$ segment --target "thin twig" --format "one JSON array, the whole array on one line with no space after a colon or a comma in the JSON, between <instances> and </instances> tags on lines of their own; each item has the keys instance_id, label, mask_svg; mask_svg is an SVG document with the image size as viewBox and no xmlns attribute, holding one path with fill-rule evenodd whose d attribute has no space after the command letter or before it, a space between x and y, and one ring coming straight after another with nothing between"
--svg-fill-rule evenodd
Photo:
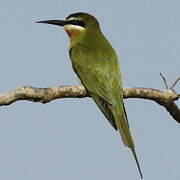
<instances>
[{"instance_id":1,"label":"thin twig","mask_svg":"<svg viewBox=\"0 0 180 180\"><path fill-rule=\"evenodd\" d=\"M178 77L175 82L174 82L170 88L172 90L173 90L178 82L179 80L180 82L180 77Z\"/></svg>"},{"instance_id":2,"label":"thin twig","mask_svg":"<svg viewBox=\"0 0 180 180\"><path fill-rule=\"evenodd\" d=\"M162 78L165 85L165 88L168 89L168 85L166 80L164 76L163 77L162 73L160 73L161 78Z\"/></svg>"}]
</instances>

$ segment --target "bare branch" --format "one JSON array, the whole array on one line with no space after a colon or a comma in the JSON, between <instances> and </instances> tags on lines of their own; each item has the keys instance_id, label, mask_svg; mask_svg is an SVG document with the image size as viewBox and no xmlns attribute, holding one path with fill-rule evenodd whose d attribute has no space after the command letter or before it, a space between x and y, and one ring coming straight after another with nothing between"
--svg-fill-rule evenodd
<instances>
[{"instance_id":1,"label":"bare branch","mask_svg":"<svg viewBox=\"0 0 180 180\"><path fill-rule=\"evenodd\" d=\"M64 86L45 88L37 88L29 86L25 86L18 88L5 93L0 95L0 106L4 105L8 105L16 101L22 100L26 100L36 102L46 103L51 101L55 99L64 98L69 98L86 97L87 95L86 91L83 86Z\"/></svg>"},{"instance_id":2,"label":"bare branch","mask_svg":"<svg viewBox=\"0 0 180 180\"><path fill-rule=\"evenodd\" d=\"M165 88L168 89L168 85L166 80L164 76L163 77L162 73L160 73L161 78L162 78L165 85Z\"/></svg>"},{"instance_id":3,"label":"bare branch","mask_svg":"<svg viewBox=\"0 0 180 180\"><path fill-rule=\"evenodd\" d=\"M174 83L170 86L168 86L166 78L161 74L163 73L160 73L161 78L162 78L165 85L165 88L168 89L173 90L178 82L180 81L180 77L178 77Z\"/></svg>"},{"instance_id":4,"label":"bare branch","mask_svg":"<svg viewBox=\"0 0 180 180\"><path fill-rule=\"evenodd\" d=\"M173 90L178 82L179 80L180 82L180 77L178 77L175 82L174 82L170 88L172 90Z\"/></svg>"},{"instance_id":5,"label":"bare branch","mask_svg":"<svg viewBox=\"0 0 180 180\"><path fill-rule=\"evenodd\" d=\"M62 86L46 88L37 88L29 86L24 86L5 93L0 95L0 106L7 105L20 100L26 100L36 102L46 103L56 99L63 98L80 98L89 97L84 87L80 85L78 86ZM165 107L170 114L176 121L180 123L180 110L174 102L174 101L178 100L179 96L177 93L170 89L169 89L162 91L156 89L146 88L123 88L123 92L124 98L140 98L145 99L152 100L161 105Z\"/></svg>"}]
</instances>

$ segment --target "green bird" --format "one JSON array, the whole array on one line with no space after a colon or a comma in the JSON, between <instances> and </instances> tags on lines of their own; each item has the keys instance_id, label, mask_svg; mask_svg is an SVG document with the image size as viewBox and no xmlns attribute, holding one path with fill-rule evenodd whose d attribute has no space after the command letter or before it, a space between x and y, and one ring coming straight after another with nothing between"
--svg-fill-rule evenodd
<instances>
[{"instance_id":1,"label":"green bird","mask_svg":"<svg viewBox=\"0 0 180 180\"><path fill-rule=\"evenodd\" d=\"M119 131L125 146L130 148L134 156L141 178L143 177L137 157L133 140L130 131L127 117L123 101L123 96L121 74L116 53L111 45L101 31L99 23L95 17L87 13L81 12L71 14L64 20L51 20L39 21L36 23L44 23L56 25L63 26L69 37L70 38L69 53L71 59L72 65L74 71L77 75L86 89L87 93L91 96L99 108L113 127L114 129Z\"/></svg>"}]
</instances>

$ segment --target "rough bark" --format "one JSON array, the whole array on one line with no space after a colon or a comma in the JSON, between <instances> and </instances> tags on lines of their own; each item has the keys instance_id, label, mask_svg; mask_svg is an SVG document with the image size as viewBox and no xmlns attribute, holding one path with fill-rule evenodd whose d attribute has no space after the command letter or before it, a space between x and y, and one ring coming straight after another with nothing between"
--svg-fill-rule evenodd
<instances>
[{"instance_id":1,"label":"rough bark","mask_svg":"<svg viewBox=\"0 0 180 180\"><path fill-rule=\"evenodd\" d=\"M5 106L12 104L14 102L21 100L26 100L36 102L46 103L56 99L63 98L80 98L89 97L84 87L80 85L76 86L62 86L46 88L37 88L29 86L24 86L10 91L2 94L0 96L0 106L6 105ZM179 99L180 95L178 94L173 90L172 90L175 85L174 83L174 86L168 89L161 91L156 89L148 88L123 88L123 92L124 98L139 98L151 100L166 108L166 109L175 120L179 123L180 123L180 110L176 104L175 105L175 101Z\"/></svg>"}]
</instances>

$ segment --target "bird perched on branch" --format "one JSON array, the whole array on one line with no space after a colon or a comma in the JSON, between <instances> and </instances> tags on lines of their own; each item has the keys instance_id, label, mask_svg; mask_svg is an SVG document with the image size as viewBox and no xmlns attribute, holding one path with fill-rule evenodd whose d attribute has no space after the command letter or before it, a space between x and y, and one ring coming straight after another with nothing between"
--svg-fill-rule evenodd
<instances>
[{"instance_id":1,"label":"bird perched on branch","mask_svg":"<svg viewBox=\"0 0 180 180\"><path fill-rule=\"evenodd\" d=\"M88 94L91 96L99 108L113 127L114 129L119 131L125 146L130 148L134 156L141 178L143 177L137 157L135 150L135 146L130 132L129 125L123 101L122 83L120 70L117 56L115 51L111 45L101 31L99 23L95 17L87 13L81 12L69 15L65 20L50 20L38 21L38 23L44 23L56 25L63 26L69 37L70 38L69 53L72 63L72 67L86 89Z\"/></svg>"}]
</instances>

